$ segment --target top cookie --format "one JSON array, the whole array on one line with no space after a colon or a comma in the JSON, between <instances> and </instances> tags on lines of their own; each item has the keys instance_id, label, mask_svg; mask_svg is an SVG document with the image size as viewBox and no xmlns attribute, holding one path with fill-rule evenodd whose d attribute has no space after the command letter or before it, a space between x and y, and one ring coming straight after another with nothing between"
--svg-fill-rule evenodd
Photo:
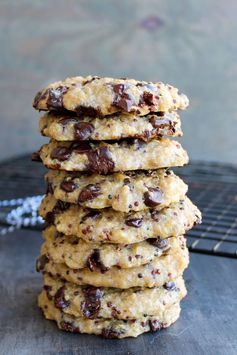
<instances>
[{"instance_id":1,"label":"top cookie","mask_svg":"<svg viewBox=\"0 0 237 355\"><path fill-rule=\"evenodd\" d=\"M116 112L135 113L140 116L148 114L150 112L162 112L180 109L186 109L189 103L188 98L183 94L179 94L178 90L172 86L159 82L155 83L142 81L138 81L131 79L124 79L102 78L95 76L84 77L78 76L50 84L36 95L33 102L33 108L46 111L56 111L67 110L75 112L79 115L96 116L105 116Z\"/></svg>"}]
</instances>

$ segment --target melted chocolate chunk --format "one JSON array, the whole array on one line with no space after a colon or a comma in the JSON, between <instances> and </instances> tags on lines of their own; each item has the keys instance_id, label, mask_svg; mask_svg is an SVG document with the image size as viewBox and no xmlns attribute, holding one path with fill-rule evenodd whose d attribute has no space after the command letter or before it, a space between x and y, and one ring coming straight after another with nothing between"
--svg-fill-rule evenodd
<instances>
[{"instance_id":1,"label":"melted chocolate chunk","mask_svg":"<svg viewBox=\"0 0 237 355\"><path fill-rule=\"evenodd\" d=\"M55 307L61 309L61 310L68 307L70 305L70 301L65 299L65 288L66 287L62 286L57 291L54 296L54 301Z\"/></svg>"},{"instance_id":2,"label":"melted chocolate chunk","mask_svg":"<svg viewBox=\"0 0 237 355\"><path fill-rule=\"evenodd\" d=\"M56 147L51 153L50 157L52 158L50 159L56 159L60 161L65 161L69 159L71 155L71 150L69 148L63 147Z\"/></svg>"},{"instance_id":3,"label":"melted chocolate chunk","mask_svg":"<svg viewBox=\"0 0 237 355\"><path fill-rule=\"evenodd\" d=\"M47 104L48 111L55 110L57 111L62 109L63 107L63 95L68 91L68 87L64 86L59 86L59 87L54 89L52 88L48 89L48 95Z\"/></svg>"},{"instance_id":4,"label":"melted chocolate chunk","mask_svg":"<svg viewBox=\"0 0 237 355\"><path fill-rule=\"evenodd\" d=\"M93 218L91 219L96 220L102 217L102 213L100 211L96 210L91 210L90 212L84 215L81 219L81 223L83 223L89 218Z\"/></svg>"},{"instance_id":5,"label":"melted chocolate chunk","mask_svg":"<svg viewBox=\"0 0 237 355\"><path fill-rule=\"evenodd\" d=\"M77 186L73 181L69 181L65 180L60 184L61 189L64 191L69 193L74 191L77 187Z\"/></svg>"},{"instance_id":6,"label":"melted chocolate chunk","mask_svg":"<svg viewBox=\"0 0 237 355\"><path fill-rule=\"evenodd\" d=\"M74 125L74 138L77 140L85 140L89 138L95 129L93 124L86 122L79 122Z\"/></svg>"},{"instance_id":7,"label":"melted chocolate chunk","mask_svg":"<svg viewBox=\"0 0 237 355\"><path fill-rule=\"evenodd\" d=\"M60 324L61 329L74 333L80 333L80 331L78 327L74 326L75 325L71 322L61 321Z\"/></svg>"},{"instance_id":8,"label":"melted chocolate chunk","mask_svg":"<svg viewBox=\"0 0 237 355\"><path fill-rule=\"evenodd\" d=\"M167 290L170 291L172 290L175 290L176 287L175 282L171 281L167 282L162 286Z\"/></svg>"},{"instance_id":9,"label":"melted chocolate chunk","mask_svg":"<svg viewBox=\"0 0 237 355\"><path fill-rule=\"evenodd\" d=\"M98 249L95 249L88 259L87 260L87 267L92 271L96 271L98 269L102 272L100 273L104 273L108 270L101 261L100 258L100 253Z\"/></svg>"},{"instance_id":10,"label":"melted chocolate chunk","mask_svg":"<svg viewBox=\"0 0 237 355\"><path fill-rule=\"evenodd\" d=\"M113 105L123 110L123 111L130 112L132 105L133 107L133 103L132 99L126 91L125 91L128 87L123 84L117 84L113 85L113 90L115 94L115 99L114 97Z\"/></svg>"},{"instance_id":11,"label":"melted chocolate chunk","mask_svg":"<svg viewBox=\"0 0 237 355\"><path fill-rule=\"evenodd\" d=\"M163 193L161 189L159 188L152 188L150 187L144 194L144 202L146 206L150 207L154 207L162 203L163 199Z\"/></svg>"},{"instance_id":12,"label":"melted chocolate chunk","mask_svg":"<svg viewBox=\"0 0 237 355\"><path fill-rule=\"evenodd\" d=\"M40 256L39 256L36 261L36 271L39 272L44 270L45 266L49 261L48 257L46 257L48 256L44 254Z\"/></svg>"},{"instance_id":13,"label":"melted chocolate chunk","mask_svg":"<svg viewBox=\"0 0 237 355\"><path fill-rule=\"evenodd\" d=\"M136 228L140 228L142 224L143 220L142 218L133 218L125 220L125 224L129 226L135 227Z\"/></svg>"},{"instance_id":14,"label":"melted chocolate chunk","mask_svg":"<svg viewBox=\"0 0 237 355\"><path fill-rule=\"evenodd\" d=\"M86 201L92 200L101 194L101 188L99 183L95 183L97 184L90 184L84 187L81 191L78 198L78 202L81 203L85 202Z\"/></svg>"},{"instance_id":15,"label":"melted chocolate chunk","mask_svg":"<svg viewBox=\"0 0 237 355\"><path fill-rule=\"evenodd\" d=\"M82 154L86 154L92 150L92 148L89 142L86 142L82 141L80 142L76 142L72 143L70 149L74 151L76 153Z\"/></svg>"},{"instance_id":16,"label":"melted chocolate chunk","mask_svg":"<svg viewBox=\"0 0 237 355\"><path fill-rule=\"evenodd\" d=\"M88 287L83 289L83 292L85 299L81 304L80 308L85 318L93 319L98 313L101 307L101 303L100 299L103 297L104 293L103 289L92 287Z\"/></svg>"},{"instance_id":17,"label":"melted chocolate chunk","mask_svg":"<svg viewBox=\"0 0 237 355\"><path fill-rule=\"evenodd\" d=\"M34 152L33 154L32 152L31 159L33 161L38 162L42 162L42 159L40 157L39 152Z\"/></svg>"},{"instance_id":18,"label":"melted chocolate chunk","mask_svg":"<svg viewBox=\"0 0 237 355\"><path fill-rule=\"evenodd\" d=\"M150 331L151 330L153 332L155 332L161 329L162 328L162 324L157 320L149 320Z\"/></svg>"},{"instance_id":19,"label":"melted chocolate chunk","mask_svg":"<svg viewBox=\"0 0 237 355\"><path fill-rule=\"evenodd\" d=\"M76 112L78 116L88 116L92 117L101 116L101 112L99 108L96 109L92 107L88 106L89 107L81 106L77 106L76 108Z\"/></svg>"},{"instance_id":20,"label":"melted chocolate chunk","mask_svg":"<svg viewBox=\"0 0 237 355\"><path fill-rule=\"evenodd\" d=\"M158 237L159 238L153 238L147 239L147 242L152 245L160 249L164 249L168 246L168 242L169 243L167 239L162 239Z\"/></svg>"},{"instance_id":21,"label":"melted chocolate chunk","mask_svg":"<svg viewBox=\"0 0 237 355\"><path fill-rule=\"evenodd\" d=\"M117 330L113 330L112 328L103 328L102 331L102 336L108 339L118 339L121 334L121 332Z\"/></svg>"},{"instance_id":22,"label":"melted chocolate chunk","mask_svg":"<svg viewBox=\"0 0 237 355\"><path fill-rule=\"evenodd\" d=\"M113 162L111 153L108 147L104 146L90 151L87 154L89 162L87 167L89 171L101 174L108 174L108 173L113 171L114 169L114 162Z\"/></svg>"}]
</instances>

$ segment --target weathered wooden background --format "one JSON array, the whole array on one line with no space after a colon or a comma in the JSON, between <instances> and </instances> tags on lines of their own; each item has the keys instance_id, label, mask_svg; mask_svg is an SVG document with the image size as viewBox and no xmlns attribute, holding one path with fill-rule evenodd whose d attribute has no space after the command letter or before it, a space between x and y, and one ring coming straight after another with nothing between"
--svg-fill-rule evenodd
<instances>
[{"instance_id":1,"label":"weathered wooden background","mask_svg":"<svg viewBox=\"0 0 237 355\"><path fill-rule=\"evenodd\" d=\"M43 141L37 133L37 120L38 114L31 109L31 100L36 91L49 82L77 74L83 75L90 74L133 77L148 80L161 80L176 85L191 98L191 107L183 116L183 125L185 132L183 144L189 151L191 158L230 162L235 163L237 155L237 22L237 2L233 0L145 0L89 0L36 0L0 0L0 97L1 115L0 138L0 159L35 150Z\"/></svg>"}]
</instances>

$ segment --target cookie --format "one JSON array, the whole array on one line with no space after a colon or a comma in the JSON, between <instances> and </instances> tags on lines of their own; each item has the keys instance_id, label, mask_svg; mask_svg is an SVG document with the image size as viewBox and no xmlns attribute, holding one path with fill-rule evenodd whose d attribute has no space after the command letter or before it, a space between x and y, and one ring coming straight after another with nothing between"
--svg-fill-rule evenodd
<instances>
[{"instance_id":1,"label":"cookie","mask_svg":"<svg viewBox=\"0 0 237 355\"><path fill-rule=\"evenodd\" d=\"M187 192L187 185L177 176L171 170L162 169L154 171L142 171L122 173L116 173L104 176L96 174L90 175L78 172L71 173L62 171L50 170L45 177L48 184L48 190L54 194L55 198L63 201L81 205L81 206L96 209L102 209L107 207L111 207L115 210L123 212L138 211L154 207L159 210L183 198Z\"/></svg>"},{"instance_id":2,"label":"cookie","mask_svg":"<svg viewBox=\"0 0 237 355\"><path fill-rule=\"evenodd\" d=\"M54 306L54 303L48 299L45 290L39 295L38 304L42 310L46 319L54 320L60 329L74 333L83 333L101 335L106 338L115 338L136 337L141 334L150 331L154 332L168 327L177 320L180 314L180 307L179 302L173 305L163 312L158 319L156 316L152 317L145 317L132 320L107 319L99 318L91 319L80 317L74 317L63 312Z\"/></svg>"},{"instance_id":3,"label":"cookie","mask_svg":"<svg viewBox=\"0 0 237 355\"><path fill-rule=\"evenodd\" d=\"M188 162L188 155L178 142L163 138L159 140L152 140L146 143L140 140L128 140L110 143L102 142L99 143L82 141L74 142L58 142L53 140L48 144L43 145L39 152L40 157L46 167L57 170L76 171L87 171L100 174L107 174L113 172L143 169L145 170L176 166L182 166Z\"/></svg>"},{"instance_id":4,"label":"cookie","mask_svg":"<svg viewBox=\"0 0 237 355\"><path fill-rule=\"evenodd\" d=\"M89 117L80 117L64 114L59 114L47 113L40 118L39 127L41 134L59 141L89 140L119 140L125 138L137 138L145 140L165 136L174 136L172 137L182 136L182 132L181 128L180 119L177 113L173 111L164 113L154 114L139 117L138 115L127 114L113 115L101 118L97 117L93 118Z\"/></svg>"},{"instance_id":5,"label":"cookie","mask_svg":"<svg viewBox=\"0 0 237 355\"><path fill-rule=\"evenodd\" d=\"M83 239L88 242L96 243L97 242L113 243L130 244L140 242L149 238L155 238L159 237L163 239L172 236L177 236L182 235L194 225L201 222L201 214L197 207L186 197L178 202L174 203L160 211L155 209L151 209L138 212L132 212L128 214L115 211L111 209L97 210L86 209L79 206L57 200L49 193L42 201L39 211L40 215L45 219L48 224L55 224L58 231L68 235L73 235Z\"/></svg>"},{"instance_id":6,"label":"cookie","mask_svg":"<svg viewBox=\"0 0 237 355\"><path fill-rule=\"evenodd\" d=\"M59 309L64 313L68 314L75 317L82 317L92 319L97 318L114 319L133 319L152 316L161 317L164 312L172 305L179 302L185 297L187 292L182 277L171 281L160 287L148 288L132 288L124 290L108 288L97 288L89 286L82 287L53 278L46 274L44 277L44 289L49 300L53 301L55 307Z\"/></svg>"},{"instance_id":7,"label":"cookie","mask_svg":"<svg viewBox=\"0 0 237 355\"><path fill-rule=\"evenodd\" d=\"M161 286L170 281L182 275L189 262L188 250L185 245L185 241L183 237L176 238L180 242L176 247L168 250L166 254L155 258L148 264L137 267L123 269L116 267L112 267L107 270L101 268L93 271L89 268L79 269L72 269L61 263L55 263L44 254L37 259L37 271L42 271L47 273L54 277L57 277L72 283L79 285L90 285L98 287L103 287L120 288L124 289L134 287L156 287Z\"/></svg>"},{"instance_id":8,"label":"cookie","mask_svg":"<svg viewBox=\"0 0 237 355\"><path fill-rule=\"evenodd\" d=\"M53 83L49 85L37 94L33 102L33 107L39 110L52 111L58 111L67 110L75 112L79 115L90 116L100 116L109 115L116 112L135 113L142 116L151 112L168 111L180 109L186 109L189 103L188 98L183 94L179 94L178 89L160 82L155 83L142 81L138 81L131 79L124 79L102 78L94 76L82 77L77 77L67 78L66 80Z\"/></svg>"},{"instance_id":9,"label":"cookie","mask_svg":"<svg viewBox=\"0 0 237 355\"><path fill-rule=\"evenodd\" d=\"M144 241L139 243L129 244L94 243L87 243L82 239L72 236L65 236L61 233L57 232L55 226L51 226L43 231L43 235L45 241L41 249L41 254L45 254L56 263L65 263L70 268L77 269L87 267L89 267L91 271L97 270L106 270L114 266L125 268L136 267L150 262L155 258L162 255L170 248L175 248L177 242L175 237L165 239L155 238Z\"/></svg>"}]
</instances>

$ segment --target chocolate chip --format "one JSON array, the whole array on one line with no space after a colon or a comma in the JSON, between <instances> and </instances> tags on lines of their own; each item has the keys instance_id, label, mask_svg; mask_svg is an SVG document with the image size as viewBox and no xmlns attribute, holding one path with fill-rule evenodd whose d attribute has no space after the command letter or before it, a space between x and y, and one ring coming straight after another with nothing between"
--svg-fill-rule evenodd
<instances>
[{"instance_id":1,"label":"chocolate chip","mask_svg":"<svg viewBox=\"0 0 237 355\"><path fill-rule=\"evenodd\" d=\"M149 187L148 189L149 190L144 193L144 202L146 206L150 207L154 207L162 203L163 199L163 191L159 188L153 188Z\"/></svg>"},{"instance_id":2,"label":"chocolate chip","mask_svg":"<svg viewBox=\"0 0 237 355\"><path fill-rule=\"evenodd\" d=\"M42 159L40 157L39 152L34 152L33 154L32 152L31 159L33 161L38 162L42 162Z\"/></svg>"},{"instance_id":3,"label":"chocolate chip","mask_svg":"<svg viewBox=\"0 0 237 355\"><path fill-rule=\"evenodd\" d=\"M60 119L58 123L64 126L68 124L68 123L77 122L77 119L69 116L68 117L64 117Z\"/></svg>"},{"instance_id":4,"label":"chocolate chip","mask_svg":"<svg viewBox=\"0 0 237 355\"><path fill-rule=\"evenodd\" d=\"M59 200L58 199L53 209L54 213L58 213L66 211L68 208L69 210L70 204L70 203Z\"/></svg>"},{"instance_id":5,"label":"chocolate chip","mask_svg":"<svg viewBox=\"0 0 237 355\"><path fill-rule=\"evenodd\" d=\"M56 88L52 88L48 89L48 95L47 104L48 111L55 110L57 111L62 109L63 107L63 95L68 91L68 87L64 86L60 86Z\"/></svg>"},{"instance_id":6,"label":"chocolate chip","mask_svg":"<svg viewBox=\"0 0 237 355\"><path fill-rule=\"evenodd\" d=\"M125 186L126 185L129 185L131 182L132 181L128 178L124 178L123 182Z\"/></svg>"},{"instance_id":7,"label":"chocolate chip","mask_svg":"<svg viewBox=\"0 0 237 355\"><path fill-rule=\"evenodd\" d=\"M175 282L171 281L167 282L162 286L167 290L170 291L172 290L175 290L176 287Z\"/></svg>"},{"instance_id":8,"label":"chocolate chip","mask_svg":"<svg viewBox=\"0 0 237 355\"><path fill-rule=\"evenodd\" d=\"M154 221L158 222L160 217L158 216L160 216L160 212L156 210L150 210L151 217Z\"/></svg>"},{"instance_id":9,"label":"chocolate chip","mask_svg":"<svg viewBox=\"0 0 237 355\"><path fill-rule=\"evenodd\" d=\"M143 94L142 99L143 97L143 101L146 105L150 106L153 105L154 101L153 103L153 94L149 92L146 92L146 90Z\"/></svg>"},{"instance_id":10,"label":"chocolate chip","mask_svg":"<svg viewBox=\"0 0 237 355\"><path fill-rule=\"evenodd\" d=\"M66 147L57 147L51 152L51 156L50 154L51 159L56 159L60 161L63 161L68 160L71 155L71 150Z\"/></svg>"},{"instance_id":11,"label":"chocolate chip","mask_svg":"<svg viewBox=\"0 0 237 355\"><path fill-rule=\"evenodd\" d=\"M157 320L149 320L150 331L151 330L153 332L155 332L161 329L162 327L161 323Z\"/></svg>"},{"instance_id":12,"label":"chocolate chip","mask_svg":"<svg viewBox=\"0 0 237 355\"><path fill-rule=\"evenodd\" d=\"M59 200L58 199L55 205L52 210L52 211L46 213L45 220L49 225L54 223L55 217L58 213L66 211L70 206L70 204L66 202Z\"/></svg>"},{"instance_id":13,"label":"chocolate chip","mask_svg":"<svg viewBox=\"0 0 237 355\"><path fill-rule=\"evenodd\" d=\"M115 99L114 97L113 105L123 110L123 111L130 112L132 105L133 107L133 102L131 97L130 97L128 93L125 92L125 90L129 87L122 84L117 84L113 85L113 90L115 94Z\"/></svg>"},{"instance_id":14,"label":"chocolate chip","mask_svg":"<svg viewBox=\"0 0 237 355\"><path fill-rule=\"evenodd\" d=\"M51 289L52 291L52 286L46 285L45 285L43 287L46 292L48 299L51 300L53 299L52 295L50 293Z\"/></svg>"},{"instance_id":15,"label":"chocolate chip","mask_svg":"<svg viewBox=\"0 0 237 355\"><path fill-rule=\"evenodd\" d=\"M106 174L113 171L114 169L114 164L111 153L108 147L104 146L88 152L87 154L89 162L87 167L89 171L101 174Z\"/></svg>"},{"instance_id":16,"label":"chocolate chip","mask_svg":"<svg viewBox=\"0 0 237 355\"><path fill-rule=\"evenodd\" d=\"M133 218L125 220L125 224L129 226L135 227L136 228L140 228L142 224L143 220L142 218Z\"/></svg>"},{"instance_id":17,"label":"chocolate chip","mask_svg":"<svg viewBox=\"0 0 237 355\"><path fill-rule=\"evenodd\" d=\"M61 321L60 324L61 329L74 333L80 333L80 332L79 328L75 326L72 322Z\"/></svg>"},{"instance_id":18,"label":"chocolate chip","mask_svg":"<svg viewBox=\"0 0 237 355\"><path fill-rule=\"evenodd\" d=\"M149 121L152 125L153 127L157 129L162 128L166 128L166 127L170 128L170 124L171 124L170 120L166 119L160 119L156 116L158 115L153 115L149 120Z\"/></svg>"},{"instance_id":19,"label":"chocolate chip","mask_svg":"<svg viewBox=\"0 0 237 355\"><path fill-rule=\"evenodd\" d=\"M66 287L62 286L57 291L54 296L54 303L55 307L61 309L61 310L66 308L70 305L70 301L65 299L65 288Z\"/></svg>"},{"instance_id":20,"label":"chocolate chip","mask_svg":"<svg viewBox=\"0 0 237 355\"><path fill-rule=\"evenodd\" d=\"M73 181L69 181L65 180L60 184L61 189L64 191L69 193L74 191L77 187L77 186Z\"/></svg>"},{"instance_id":21,"label":"chocolate chip","mask_svg":"<svg viewBox=\"0 0 237 355\"><path fill-rule=\"evenodd\" d=\"M39 272L44 270L45 266L49 261L49 260L46 254L42 254L44 255L39 256L36 261L36 271Z\"/></svg>"},{"instance_id":22,"label":"chocolate chip","mask_svg":"<svg viewBox=\"0 0 237 355\"><path fill-rule=\"evenodd\" d=\"M84 187L81 191L79 195L78 200L79 203L83 203L83 202L91 200L97 197L101 194L101 189L100 184L96 183L97 184L90 184Z\"/></svg>"},{"instance_id":23,"label":"chocolate chip","mask_svg":"<svg viewBox=\"0 0 237 355\"><path fill-rule=\"evenodd\" d=\"M147 242L152 245L160 249L164 249L167 248L167 247L169 243L167 239L162 239L158 237L159 238L153 238L147 239Z\"/></svg>"},{"instance_id":24,"label":"chocolate chip","mask_svg":"<svg viewBox=\"0 0 237 355\"><path fill-rule=\"evenodd\" d=\"M81 223L83 223L89 218L94 219L92 220L96 220L102 217L102 213L100 211L96 210L91 210L90 212L84 215L81 219Z\"/></svg>"},{"instance_id":25,"label":"chocolate chip","mask_svg":"<svg viewBox=\"0 0 237 355\"><path fill-rule=\"evenodd\" d=\"M99 108L95 108L90 106L87 107L83 106L77 106L75 110L78 116L88 116L92 117L101 116L101 112Z\"/></svg>"},{"instance_id":26,"label":"chocolate chip","mask_svg":"<svg viewBox=\"0 0 237 355\"><path fill-rule=\"evenodd\" d=\"M101 261L100 258L100 253L98 249L95 249L92 254L91 254L87 260L87 267L92 271L96 271L98 269L103 273L107 271L108 270Z\"/></svg>"},{"instance_id":27,"label":"chocolate chip","mask_svg":"<svg viewBox=\"0 0 237 355\"><path fill-rule=\"evenodd\" d=\"M39 91L36 95L33 102L33 107L37 109L38 107L38 105L41 99L42 95L42 91Z\"/></svg>"},{"instance_id":28,"label":"chocolate chip","mask_svg":"<svg viewBox=\"0 0 237 355\"><path fill-rule=\"evenodd\" d=\"M111 328L103 328L102 331L102 336L108 339L118 339L121 334L121 332L116 330L114 330Z\"/></svg>"},{"instance_id":29,"label":"chocolate chip","mask_svg":"<svg viewBox=\"0 0 237 355\"><path fill-rule=\"evenodd\" d=\"M88 287L83 289L83 292L85 299L81 304L80 308L84 316L84 317L92 319L93 318L97 315L101 307L101 303L100 299L103 297L104 293L103 289L92 287Z\"/></svg>"},{"instance_id":30,"label":"chocolate chip","mask_svg":"<svg viewBox=\"0 0 237 355\"><path fill-rule=\"evenodd\" d=\"M97 76L93 76L90 80L85 80L87 81L83 82L83 86L88 84L94 81L95 80L99 79L101 78Z\"/></svg>"},{"instance_id":31,"label":"chocolate chip","mask_svg":"<svg viewBox=\"0 0 237 355\"><path fill-rule=\"evenodd\" d=\"M86 154L92 150L92 148L89 142L86 142L82 141L80 142L76 142L72 143L70 149L76 153L82 154Z\"/></svg>"},{"instance_id":32,"label":"chocolate chip","mask_svg":"<svg viewBox=\"0 0 237 355\"><path fill-rule=\"evenodd\" d=\"M86 122L79 122L74 125L74 138L77 140L85 140L89 138L93 132L95 128L94 129L94 125Z\"/></svg>"}]
</instances>

